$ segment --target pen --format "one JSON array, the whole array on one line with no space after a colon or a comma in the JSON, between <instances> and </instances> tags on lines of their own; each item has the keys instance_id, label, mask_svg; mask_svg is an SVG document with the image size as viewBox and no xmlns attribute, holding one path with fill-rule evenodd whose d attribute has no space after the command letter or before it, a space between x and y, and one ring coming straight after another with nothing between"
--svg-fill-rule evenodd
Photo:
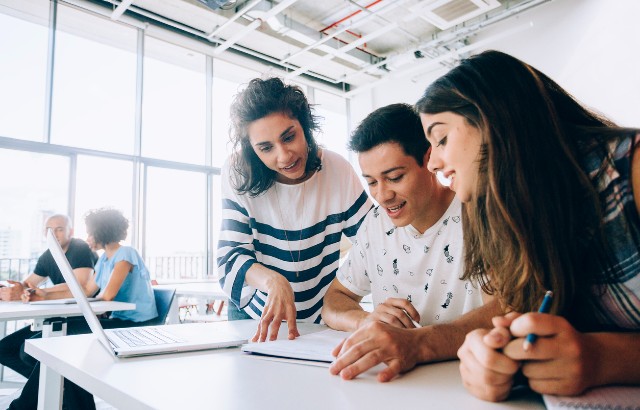
<instances>
[{"instance_id":1,"label":"pen","mask_svg":"<svg viewBox=\"0 0 640 410\"><path fill-rule=\"evenodd\" d=\"M416 328L420 328L422 327L419 323L414 320L413 319L405 309L402 309L402 310L409 318L413 324Z\"/></svg>"},{"instance_id":2,"label":"pen","mask_svg":"<svg viewBox=\"0 0 640 410\"><path fill-rule=\"evenodd\" d=\"M540 307L537 313L548 313L550 309L551 305L551 300L553 296L553 291L547 291L544 297ZM529 350L538 337L534 333L529 333L526 338L523 344L523 348L525 352Z\"/></svg>"}]
</instances>

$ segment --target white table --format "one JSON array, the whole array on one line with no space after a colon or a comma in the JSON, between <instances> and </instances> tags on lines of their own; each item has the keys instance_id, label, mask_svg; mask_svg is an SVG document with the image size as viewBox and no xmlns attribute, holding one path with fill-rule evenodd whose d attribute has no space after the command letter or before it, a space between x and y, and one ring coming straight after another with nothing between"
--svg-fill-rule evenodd
<instances>
[{"instance_id":1,"label":"white table","mask_svg":"<svg viewBox=\"0 0 640 410\"><path fill-rule=\"evenodd\" d=\"M176 324L180 322L179 317L179 297L193 297L200 298L206 302L207 299L216 300L227 301L227 297L218 282L209 281L205 282L201 282L181 283L154 285L153 288L164 289L175 289L176 293L169 311L167 318L167 323L172 324Z\"/></svg>"},{"instance_id":2,"label":"white table","mask_svg":"<svg viewBox=\"0 0 640 410\"><path fill-rule=\"evenodd\" d=\"M26 320L33 319L32 330L37 331L42 331L43 337L62 336L66 334L66 324L58 331L54 331L51 324L47 325L44 324L45 320L52 318L59 317L65 318L82 315L77 304L62 304L58 305L50 304L35 304L23 303L19 301L11 302L0 302L0 322L3 322L2 327L5 328L6 322L14 320ZM130 310L135 308L135 304L111 301L98 301L96 302L91 302L92 309L98 314L110 311ZM48 379L54 385L58 383L61 389L62 381L60 377L47 371ZM3 377L4 366L1 366L0 373ZM44 365L41 368L46 370Z\"/></svg>"},{"instance_id":3,"label":"white table","mask_svg":"<svg viewBox=\"0 0 640 410\"><path fill-rule=\"evenodd\" d=\"M27 341L26 351L47 366L119 409L205 409L214 407L228 409L363 409L449 409L482 410L513 408L522 409L544 409L541 399L534 394L506 403L498 404L481 401L468 394L461 383L457 361L420 366L390 383L378 383L373 372L368 372L352 381L345 381L329 373L327 368L274 361L242 353L238 348L127 359L115 359L91 334ZM253 335L257 321L247 321L173 325L169 327L201 326L214 332L226 325L240 330L249 337ZM300 324L301 334L324 329L321 325ZM286 325L282 326L280 336L286 336ZM59 403L52 403L50 408L58 408Z\"/></svg>"}]
</instances>

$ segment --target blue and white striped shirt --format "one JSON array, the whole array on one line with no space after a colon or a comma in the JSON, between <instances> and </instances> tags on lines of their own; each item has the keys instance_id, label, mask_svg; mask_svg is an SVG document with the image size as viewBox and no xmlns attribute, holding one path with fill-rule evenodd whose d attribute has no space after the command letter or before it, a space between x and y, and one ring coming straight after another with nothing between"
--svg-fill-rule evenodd
<instances>
[{"instance_id":1,"label":"blue and white striped shirt","mask_svg":"<svg viewBox=\"0 0 640 410\"><path fill-rule=\"evenodd\" d=\"M323 168L302 184L290 185L276 183L264 193L253 198L248 195L239 195L232 186L230 180L231 170L228 160L222 171L222 220L217 253L218 275L223 289L233 303L241 308L253 318L260 318L268 294L248 285L245 280L247 270L256 262L285 276L293 288L298 320L320 322L323 297L338 269L340 240L343 233L350 238L354 236L360 224L372 205L361 183L350 164L336 153L323 149L321 157Z\"/></svg>"}]
</instances>

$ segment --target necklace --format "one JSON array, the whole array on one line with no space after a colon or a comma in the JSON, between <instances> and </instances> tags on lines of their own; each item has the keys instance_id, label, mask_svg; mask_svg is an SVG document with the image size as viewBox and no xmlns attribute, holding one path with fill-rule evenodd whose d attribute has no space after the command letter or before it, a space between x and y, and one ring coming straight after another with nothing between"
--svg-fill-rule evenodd
<instances>
[{"instance_id":1,"label":"necklace","mask_svg":"<svg viewBox=\"0 0 640 410\"><path fill-rule=\"evenodd\" d=\"M288 238L287 231L285 224L278 192L277 184L274 184L280 217L283 228L288 249L290 253L292 263L293 263L296 270L296 277L299 277L299 266L302 246L301 242L302 238L302 229L304 222L304 213L305 195L306 181L304 181L302 189L302 215L300 223L300 230L299 247L297 261L294 259L292 250L290 242Z\"/></svg>"}]
</instances>

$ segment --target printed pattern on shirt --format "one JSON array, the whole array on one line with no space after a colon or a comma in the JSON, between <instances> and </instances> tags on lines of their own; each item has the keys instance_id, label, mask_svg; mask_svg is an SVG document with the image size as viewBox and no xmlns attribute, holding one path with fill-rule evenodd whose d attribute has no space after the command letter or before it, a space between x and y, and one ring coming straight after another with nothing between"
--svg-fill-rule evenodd
<instances>
[{"instance_id":1,"label":"printed pattern on shirt","mask_svg":"<svg viewBox=\"0 0 640 410\"><path fill-rule=\"evenodd\" d=\"M367 215L354 241L354 245L347 259L338 272L338 280L349 290L360 296L372 294L374 306L382 303L388 298L403 298L411 302L420 314L422 325L451 321L464 313L482 305L481 290L470 283L459 279L462 273L462 225L460 216L461 204L455 197L452 203L439 221L422 234L411 226L395 227L383 208L376 207Z\"/></svg>"}]
</instances>

